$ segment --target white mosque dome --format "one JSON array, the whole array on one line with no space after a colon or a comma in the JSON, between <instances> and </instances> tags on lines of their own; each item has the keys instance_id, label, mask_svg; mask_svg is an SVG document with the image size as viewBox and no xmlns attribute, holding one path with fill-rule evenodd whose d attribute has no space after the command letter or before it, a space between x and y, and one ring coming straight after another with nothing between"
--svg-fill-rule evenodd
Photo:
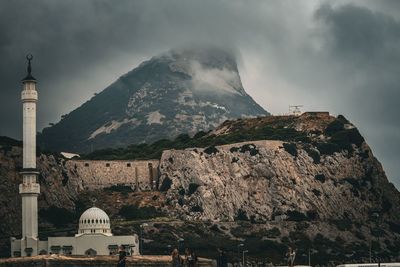
<instances>
[{"instance_id":1,"label":"white mosque dome","mask_svg":"<svg viewBox=\"0 0 400 267\"><path fill-rule=\"evenodd\" d=\"M110 220L108 215L101 209L96 207L93 207L86 210L81 216L79 220L79 229L77 235L90 234L95 234L112 235L111 233Z\"/></svg>"}]
</instances>

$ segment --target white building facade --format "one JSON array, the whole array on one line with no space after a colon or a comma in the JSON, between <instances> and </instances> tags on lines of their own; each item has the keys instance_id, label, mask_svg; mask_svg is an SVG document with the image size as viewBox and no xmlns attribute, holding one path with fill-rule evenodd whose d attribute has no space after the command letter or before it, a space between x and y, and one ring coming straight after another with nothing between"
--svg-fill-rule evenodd
<instances>
[{"instance_id":1,"label":"white building facade","mask_svg":"<svg viewBox=\"0 0 400 267\"><path fill-rule=\"evenodd\" d=\"M38 237L38 203L37 199L40 192L40 186L37 182L37 177L39 173L36 168L36 104L38 100L38 95L36 89L36 80L31 74L31 64L32 56L28 54L28 75L22 80L23 88L21 95L23 106L23 169L21 173L23 180L18 189L22 199L22 239L17 239L11 236L11 257L26 256L32 256L51 253L69 255L87 255L91 256L100 255L112 255L118 253L118 247L123 245L128 253L132 255L139 255L139 241L137 235L123 236L113 236L111 229L110 220L107 214L102 210L96 207L89 208L80 216L78 233L72 237L49 237L47 241L40 241Z\"/></svg>"}]
</instances>

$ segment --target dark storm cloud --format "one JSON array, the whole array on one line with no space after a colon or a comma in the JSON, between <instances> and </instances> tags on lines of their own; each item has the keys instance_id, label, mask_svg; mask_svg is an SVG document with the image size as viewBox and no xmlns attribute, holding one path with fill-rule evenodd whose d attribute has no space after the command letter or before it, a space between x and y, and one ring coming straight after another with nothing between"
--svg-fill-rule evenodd
<instances>
[{"instance_id":1,"label":"dark storm cloud","mask_svg":"<svg viewBox=\"0 0 400 267\"><path fill-rule=\"evenodd\" d=\"M67 113L147 58L176 46L198 43L208 43L228 47L237 51L240 69L245 88L265 109L274 113L286 112L288 104L304 104L307 110L329 110L335 114L343 114L357 125L388 173L390 179L400 186L398 163L400 159L400 122L397 108L399 96L400 56L400 12L396 8L400 1L353 1L349 0L325 1L195 1L175 0L167 1L79 1L75 0L63 1L17 1L0 1L0 124L0 135L21 137L20 86L19 81L25 74L25 55L29 52L35 55L33 63L34 75L39 81L39 95L40 99L38 123L40 129L50 122L57 122L61 115Z\"/></svg>"},{"instance_id":2,"label":"dark storm cloud","mask_svg":"<svg viewBox=\"0 0 400 267\"><path fill-rule=\"evenodd\" d=\"M345 88L336 89L340 95L345 96L342 100L345 104L345 113L350 114L356 120L375 153L382 162L391 179L399 188L400 184L398 173L399 169L398 164L400 157L398 153L400 149L400 122L399 117L400 83L400 21L392 17L379 12L375 12L365 7L360 7L351 4L334 8L326 4L316 11L316 19L322 21L326 27L326 31L324 35L326 50L330 58L341 70L336 73L334 77L343 80L335 85L346 84Z\"/></svg>"}]
</instances>

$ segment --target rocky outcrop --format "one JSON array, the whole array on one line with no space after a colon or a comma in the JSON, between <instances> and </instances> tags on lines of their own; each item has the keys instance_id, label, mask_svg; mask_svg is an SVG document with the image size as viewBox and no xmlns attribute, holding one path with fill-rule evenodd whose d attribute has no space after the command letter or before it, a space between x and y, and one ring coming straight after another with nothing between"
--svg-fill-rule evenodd
<instances>
[{"instance_id":1,"label":"rocky outcrop","mask_svg":"<svg viewBox=\"0 0 400 267\"><path fill-rule=\"evenodd\" d=\"M399 221L399 207L400 200L398 191L388 182L380 164L373 156L369 148L365 143L350 155L346 150L330 155L321 155L317 148L307 144L265 140L227 145L204 149L198 148L193 149L164 151L160 162L161 182L161 189L165 191L178 216L187 219L195 219L218 221L230 221L240 218L260 222L270 221L278 218L303 217L310 220L326 220L346 218L358 221L366 221L374 210L378 210L384 205L386 219ZM308 151L313 151L319 156L318 163L312 157Z\"/></svg>"}]
</instances>

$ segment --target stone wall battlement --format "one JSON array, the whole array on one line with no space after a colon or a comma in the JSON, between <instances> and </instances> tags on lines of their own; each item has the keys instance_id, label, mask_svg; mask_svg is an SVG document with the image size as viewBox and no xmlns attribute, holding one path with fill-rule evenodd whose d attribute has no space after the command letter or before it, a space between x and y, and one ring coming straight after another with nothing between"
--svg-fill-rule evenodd
<instances>
[{"instance_id":1,"label":"stone wall battlement","mask_svg":"<svg viewBox=\"0 0 400 267\"><path fill-rule=\"evenodd\" d=\"M159 160L68 160L65 165L65 166L70 173L69 176L74 175L81 178L83 187L91 190L104 188L116 185L124 185L131 186L134 190L143 191L152 190L158 182L158 172Z\"/></svg>"}]
</instances>

